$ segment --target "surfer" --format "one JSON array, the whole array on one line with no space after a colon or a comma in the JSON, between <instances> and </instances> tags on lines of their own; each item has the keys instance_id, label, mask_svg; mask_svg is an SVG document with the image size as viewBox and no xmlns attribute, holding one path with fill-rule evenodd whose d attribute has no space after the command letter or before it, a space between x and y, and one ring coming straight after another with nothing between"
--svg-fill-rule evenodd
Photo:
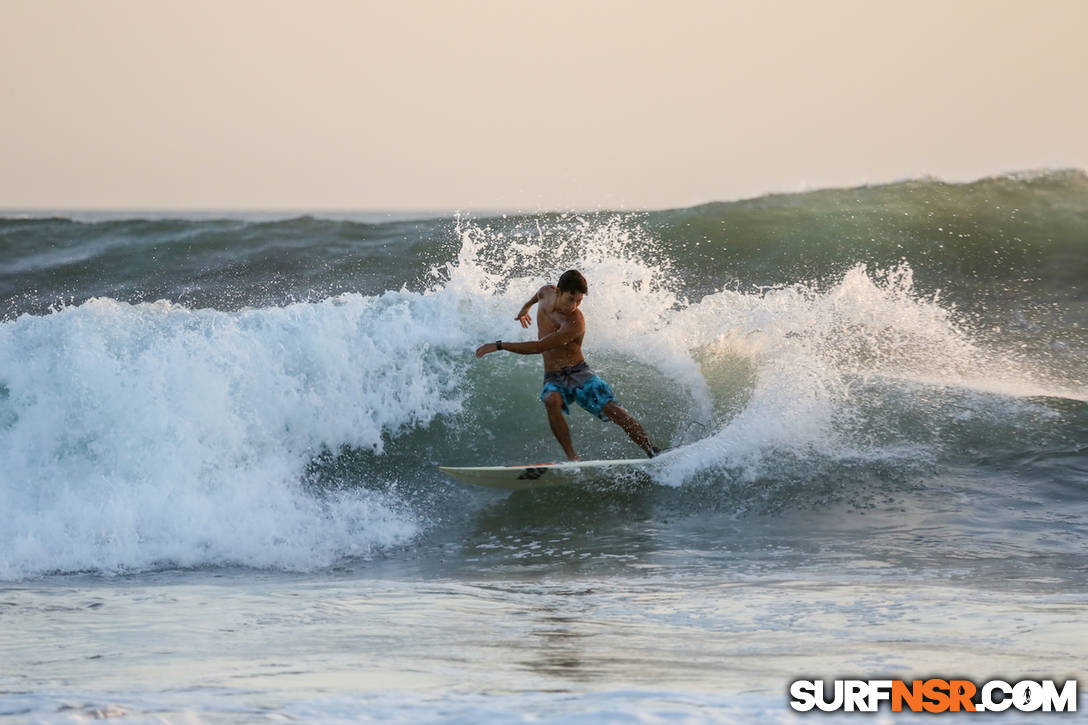
<instances>
[{"instance_id":1,"label":"surfer","mask_svg":"<svg viewBox=\"0 0 1088 725\"><path fill-rule=\"evenodd\" d=\"M523 306L515 318L526 329L531 323L530 308L538 303L538 340L534 342L504 342L500 340L482 345L474 352L477 358L503 349L518 354L541 354L545 369L543 389L540 396L546 408L550 427L570 461L579 460L573 447L569 428L562 414L569 413L569 403L576 402L584 409L602 420L610 420L621 426L631 439L651 457L659 452L641 426L630 414L617 404L609 385L590 369L581 352L581 346L586 330L585 320L578 307L588 288L585 278L576 269L562 273L557 285L544 286Z\"/></svg>"}]
</instances>

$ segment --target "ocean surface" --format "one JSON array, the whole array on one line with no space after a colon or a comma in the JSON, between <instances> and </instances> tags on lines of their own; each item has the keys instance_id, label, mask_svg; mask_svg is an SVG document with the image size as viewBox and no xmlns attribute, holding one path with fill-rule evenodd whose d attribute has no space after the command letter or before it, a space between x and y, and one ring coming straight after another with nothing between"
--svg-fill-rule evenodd
<instances>
[{"instance_id":1,"label":"ocean surface","mask_svg":"<svg viewBox=\"0 0 1088 725\"><path fill-rule=\"evenodd\" d=\"M1088 685L1088 181L1081 171L1053 171L950 184L933 179L766 197L666 211L462 214L0 214L0 722L546 722L796 722L786 690L793 679L960 677L973 680L1074 679ZM537 356L471 354L483 341L532 339L513 318L522 302L569 267L588 277L586 358L666 453L646 467L649 475L588 488L505 493L444 479L435 465L513 464L562 459L538 399L543 368ZM619 428L574 409L569 419L576 448L583 458L630 458L640 454ZM890 722L882 715L843 714L823 720Z\"/></svg>"}]
</instances>

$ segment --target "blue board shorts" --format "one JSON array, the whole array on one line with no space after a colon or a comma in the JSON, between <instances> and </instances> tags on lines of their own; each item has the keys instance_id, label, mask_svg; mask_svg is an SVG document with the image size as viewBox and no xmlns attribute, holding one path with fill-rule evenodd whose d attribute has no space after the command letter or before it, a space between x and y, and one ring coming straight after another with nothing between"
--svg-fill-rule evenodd
<instances>
[{"instance_id":1,"label":"blue board shorts","mask_svg":"<svg viewBox=\"0 0 1088 725\"><path fill-rule=\"evenodd\" d=\"M539 398L544 401L551 392L557 392L562 396L562 412L569 415L569 404L575 402L585 410L603 420L608 420L601 410L604 406L615 400L614 394L607 383L590 369L587 363L584 361L576 365L545 373L543 388Z\"/></svg>"}]
</instances>

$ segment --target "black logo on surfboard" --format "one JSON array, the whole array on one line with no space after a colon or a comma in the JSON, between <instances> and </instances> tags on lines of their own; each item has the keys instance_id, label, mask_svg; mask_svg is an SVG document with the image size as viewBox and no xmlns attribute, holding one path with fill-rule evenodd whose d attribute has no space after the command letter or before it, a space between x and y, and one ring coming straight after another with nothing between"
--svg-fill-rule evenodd
<instances>
[{"instance_id":1,"label":"black logo on surfboard","mask_svg":"<svg viewBox=\"0 0 1088 725\"><path fill-rule=\"evenodd\" d=\"M518 480L533 480L538 479L548 472L546 467L526 467L518 477Z\"/></svg>"}]
</instances>

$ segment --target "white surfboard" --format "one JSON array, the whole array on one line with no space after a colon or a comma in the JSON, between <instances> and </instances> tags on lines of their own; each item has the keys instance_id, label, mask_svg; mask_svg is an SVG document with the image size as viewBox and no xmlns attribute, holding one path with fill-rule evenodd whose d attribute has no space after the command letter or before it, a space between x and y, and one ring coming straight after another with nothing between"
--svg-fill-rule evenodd
<instances>
[{"instance_id":1,"label":"white surfboard","mask_svg":"<svg viewBox=\"0 0 1088 725\"><path fill-rule=\"evenodd\" d=\"M637 472L653 460L648 458L634 459L582 461L528 465L470 467L453 467L439 466L439 470L451 477L474 485L510 490L518 490L570 485L581 485L621 478L625 475Z\"/></svg>"}]
</instances>

